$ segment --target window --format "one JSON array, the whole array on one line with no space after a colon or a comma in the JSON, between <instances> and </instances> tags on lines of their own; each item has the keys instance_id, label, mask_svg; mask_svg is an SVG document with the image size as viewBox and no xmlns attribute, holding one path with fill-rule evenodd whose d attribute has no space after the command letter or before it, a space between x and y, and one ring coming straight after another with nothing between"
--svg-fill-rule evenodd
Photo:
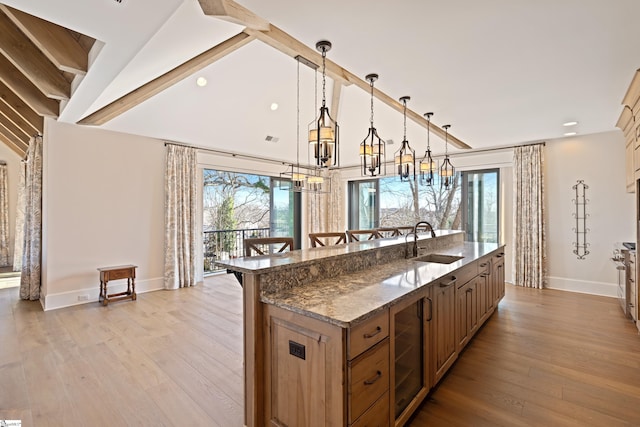
<instances>
[{"instance_id":1,"label":"window","mask_svg":"<svg viewBox=\"0 0 640 427\"><path fill-rule=\"evenodd\" d=\"M499 169L490 169L492 170L471 171L463 173L464 224L464 228L466 233L465 240L476 242L491 242L495 243L499 242L499 228L498 224L499 212Z\"/></svg>"},{"instance_id":2,"label":"window","mask_svg":"<svg viewBox=\"0 0 640 427\"><path fill-rule=\"evenodd\" d=\"M349 228L353 229L357 228L364 229L380 227L413 225L420 220L425 220L431 223L435 228L446 229L459 229L461 224L460 201L460 175L458 175L451 190L442 189L437 178L434 187L428 187L412 182L401 182L395 177L389 177L372 180L353 181L349 182Z\"/></svg>"},{"instance_id":3,"label":"window","mask_svg":"<svg viewBox=\"0 0 640 427\"><path fill-rule=\"evenodd\" d=\"M252 237L293 236L295 247L300 248L300 194L280 189L281 179L265 176L204 169L203 184L203 215L204 271L208 272L217 270L213 264L216 259L227 259L243 256L244 239Z\"/></svg>"},{"instance_id":4,"label":"window","mask_svg":"<svg viewBox=\"0 0 640 427\"><path fill-rule=\"evenodd\" d=\"M349 218L348 225L349 229L371 229L379 227L378 190L378 179L372 180L350 181L348 186L349 208Z\"/></svg>"}]
</instances>

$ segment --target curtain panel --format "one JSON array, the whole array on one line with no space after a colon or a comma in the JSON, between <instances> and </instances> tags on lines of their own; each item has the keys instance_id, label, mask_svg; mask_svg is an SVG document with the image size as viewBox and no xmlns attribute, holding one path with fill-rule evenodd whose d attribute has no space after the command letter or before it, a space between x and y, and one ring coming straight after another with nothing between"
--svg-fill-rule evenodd
<instances>
[{"instance_id":1,"label":"curtain panel","mask_svg":"<svg viewBox=\"0 0 640 427\"><path fill-rule=\"evenodd\" d=\"M546 281L546 254L544 208L544 187L543 178L544 156L544 144L516 147L514 151L514 185L515 195L514 218L514 284L519 286L537 288L543 288Z\"/></svg>"},{"instance_id":2,"label":"curtain panel","mask_svg":"<svg viewBox=\"0 0 640 427\"><path fill-rule=\"evenodd\" d=\"M169 289L176 289L195 285L199 279L196 275L196 243L197 223L196 219L197 205L197 170L196 149L172 144L166 144L167 149L166 158L165 191L165 267L164 288Z\"/></svg>"},{"instance_id":3,"label":"curtain panel","mask_svg":"<svg viewBox=\"0 0 640 427\"><path fill-rule=\"evenodd\" d=\"M9 243L10 239L9 232L9 214L8 199L7 166L5 162L1 162L0 165L0 266L2 267L11 266L11 261L9 253Z\"/></svg>"},{"instance_id":4,"label":"curtain panel","mask_svg":"<svg viewBox=\"0 0 640 427\"><path fill-rule=\"evenodd\" d=\"M13 271L17 272L22 270L22 261L24 241L25 211L25 199L26 177L26 172L27 164L25 160L23 160L20 165L20 178L17 193L17 199L15 227L13 266Z\"/></svg>"},{"instance_id":5,"label":"curtain panel","mask_svg":"<svg viewBox=\"0 0 640 427\"><path fill-rule=\"evenodd\" d=\"M42 136L37 136L31 140L27 153L24 193L24 224L22 244L23 245L20 290L20 298L27 300L36 300L40 299L41 277L41 248L42 226L42 165L43 145Z\"/></svg>"}]
</instances>

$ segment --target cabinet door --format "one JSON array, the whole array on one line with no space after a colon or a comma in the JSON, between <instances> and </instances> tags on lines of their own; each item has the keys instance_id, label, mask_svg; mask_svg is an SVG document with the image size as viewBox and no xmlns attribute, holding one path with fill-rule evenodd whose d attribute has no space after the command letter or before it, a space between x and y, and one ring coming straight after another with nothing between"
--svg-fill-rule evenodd
<instances>
[{"instance_id":1,"label":"cabinet door","mask_svg":"<svg viewBox=\"0 0 640 427\"><path fill-rule=\"evenodd\" d=\"M432 330L433 331L434 371L433 380L434 384L439 381L453 363L457 356L455 326L456 321L455 310L456 303L455 294L455 288L456 278L452 276L447 279L443 279L439 284L434 285L433 291L433 302L434 308Z\"/></svg>"},{"instance_id":2,"label":"cabinet door","mask_svg":"<svg viewBox=\"0 0 640 427\"><path fill-rule=\"evenodd\" d=\"M483 324L486 319L489 315L493 306L492 293L493 295L490 279L490 274L488 271L480 274L476 281L478 312L478 321L479 325Z\"/></svg>"},{"instance_id":3,"label":"cabinet door","mask_svg":"<svg viewBox=\"0 0 640 427\"><path fill-rule=\"evenodd\" d=\"M393 339L392 350L393 375L391 380L391 384L394 424L402 425L419 405L429 390L428 377L425 371L425 315L424 311L426 298L422 297L399 304L391 308L391 335Z\"/></svg>"},{"instance_id":4,"label":"cabinet door","mask_svg":"<svg viewBox=\"0 0 640 427\"><path fill-rule=\"evenodd\" d=\"M477 277L456 289L456 299L457 303L456 310L456 333L457 351L460 352L469 341L476 330L478 326L478 315Z\"/></svg>"}]
</instances>

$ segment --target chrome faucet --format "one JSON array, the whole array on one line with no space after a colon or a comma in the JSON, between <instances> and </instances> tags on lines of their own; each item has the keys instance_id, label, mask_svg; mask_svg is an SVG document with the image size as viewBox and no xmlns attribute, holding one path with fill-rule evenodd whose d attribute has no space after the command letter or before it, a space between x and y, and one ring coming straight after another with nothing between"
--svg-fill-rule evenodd
<instances>
[{"instance_id":1,"label":"chrome faucet","mask_svg":"<svg viewBox=\"0 0 640 427\"><path fill-rule=\"evenodd\" d=\"M420 226L427 226L426 231L430 231L432 239L433 238L437 237L436 236L435 232L431 224L426 221L419 221L414 227L413 233L417 234L419 225ZM417 235L416 238L417 240Z\"/></svg>"}]
</instances>

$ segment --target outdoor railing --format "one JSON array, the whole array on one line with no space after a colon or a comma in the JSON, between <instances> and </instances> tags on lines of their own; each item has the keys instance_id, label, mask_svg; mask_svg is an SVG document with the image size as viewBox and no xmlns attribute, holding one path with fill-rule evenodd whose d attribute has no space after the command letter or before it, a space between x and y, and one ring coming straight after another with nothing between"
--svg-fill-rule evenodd
<instances>
[{"instance_id":1,"label":"outdoor railing","mask_svg":"<svg viewBox=\"0 0 640 427\"><path fill-rule=\"evenodd\" d=\"M252 229L243 229L223 230L205 231L203 238L204 270L204 274L220 271L225 269L216 266L214 261L221 260L226 260L244 256L244 238L270 237L270 228L254 228Z\"/></svg>"}]
</instances>

